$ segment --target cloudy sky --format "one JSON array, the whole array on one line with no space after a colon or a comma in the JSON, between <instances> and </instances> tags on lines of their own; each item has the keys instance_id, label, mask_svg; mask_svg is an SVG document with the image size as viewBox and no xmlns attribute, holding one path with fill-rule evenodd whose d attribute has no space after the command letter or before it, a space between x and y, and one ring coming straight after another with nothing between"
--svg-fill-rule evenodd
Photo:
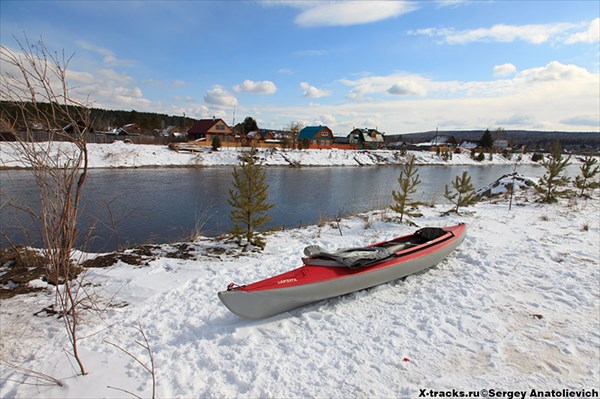
<instances>
[{"instance_id":1,"label":"cloudy sky","mask_svg":"<svg viewBox=\"0 0 600 399\"><path fill-rule=\"evenodd\" d=\"M261 127L279 129L294 123L329 125L336 135L345 135L354 127L375 127L389 134L452 129L512 129L600 131L600 4L596 1L325 1L20 1L1 0L0 5L1 45L17 52L15 38L43 39L48 48L75 55L70 65L69 83L75 95L92 99L95 107L111 109L147 111L201 118L217 116L232 124L252 115Z\"/></svg>"}]
</instances>

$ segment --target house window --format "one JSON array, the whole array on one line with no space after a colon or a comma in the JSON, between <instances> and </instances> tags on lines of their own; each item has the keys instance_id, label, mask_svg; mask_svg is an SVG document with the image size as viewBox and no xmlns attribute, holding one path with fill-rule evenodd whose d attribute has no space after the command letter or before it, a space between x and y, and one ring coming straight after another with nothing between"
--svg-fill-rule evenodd
<instances>
[{"instance_id":1,"label":"house window","mask_svg":"<svg viewBox=\"0 0 600 399\"><path fill-rule=\"evenodd\" d=\"M322 131L321 134L322 137L328 137L328 132L326 131Z\"/></svg>"},{"instance_id":2,"label":"house window","mask_svg":"<svg viewBox=\"0 0 600 399\"><path fill-rule=\"evenodd\" d=\"M222 124L217 124L216 126L216 130L223 131L225 130L225 126Z\"/></svg>"}]
</instances>

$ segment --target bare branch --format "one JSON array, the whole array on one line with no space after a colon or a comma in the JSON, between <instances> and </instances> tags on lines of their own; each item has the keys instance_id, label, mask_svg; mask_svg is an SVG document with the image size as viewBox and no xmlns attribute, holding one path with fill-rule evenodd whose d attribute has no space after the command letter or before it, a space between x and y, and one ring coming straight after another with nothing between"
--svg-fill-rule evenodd
<instances>
[{"instance_id":1,"label":"bare branch","mask_svg":"<svg viewBox=\"0 0 600 399\"><path fill-rule=\"evenodd\" d=\"M20 373L25 379L21 381L12 379L3 379L6 381L11 381L26 385L45 386L52 386L56 385L62 387L63 385L62 381L49 375L29 369L19 366L6 360L0 359L0 362L5 363L9 367ZM34 379L34 382L26 382L30 378Z\"/></svg>"}]
</instances>

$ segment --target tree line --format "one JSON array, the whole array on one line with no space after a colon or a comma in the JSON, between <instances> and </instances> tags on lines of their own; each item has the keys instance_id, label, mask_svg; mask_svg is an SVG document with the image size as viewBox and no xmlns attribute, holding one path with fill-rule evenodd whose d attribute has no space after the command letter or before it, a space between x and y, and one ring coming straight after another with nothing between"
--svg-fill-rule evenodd
<instances>
[{"instance_id":1,"label":"tree line","mask_svg":"<svg viewBox=\"0 0 600 399\"><path fill-rule=\"evenodd\" d=\"M135 123L147 134L162 130L170 126L174 126L183 129L187 129L194 123L195 119L187 117L132 110L130 111L101 109L101 108L86 107L85 110L88 113L87 120L91 126L88 126L89 131L108 131L129 124ZM27 110L26 114L31 116L36 111L43 115L48 114L53 107L52 104L44 102L27 102L20 104L13 101L0 101L0 118L6 121L12 121L15 129L22 131L27 131L26 126L30 125L35 126L36 123L44 125L43 121L32 119L27 120L23 119L23 113L19 112L23 109ZM66 118L56 120L57 124L56 129L65 127L70 121ZM78 108L75 106L69 106L73 109Z\"/></svg>"}]
</instances>

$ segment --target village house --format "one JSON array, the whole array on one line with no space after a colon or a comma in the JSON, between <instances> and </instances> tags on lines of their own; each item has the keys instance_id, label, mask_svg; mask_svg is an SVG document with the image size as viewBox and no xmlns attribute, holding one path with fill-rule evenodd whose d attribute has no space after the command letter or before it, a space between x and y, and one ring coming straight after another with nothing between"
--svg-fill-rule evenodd
<instances>
[{"instance_id":1,"label":"village house","mask_svg":"<svg viewBox=\"0 0 600 399\"><path fill-rule=\"evenodd\" d=\"M385 143L383 134L375 129L355 128L348 136L348 142L351 144L358 144L360 149L382 149Z\"/></svg>"},{"instance_id":2,"label":"village house","mask_svg":"<svg viewBox=\"0 0 600 399\"><path fill-rule=\"evenodd\" d=\"M189 140L204 140L210 143L214 137L218 137L222 143L227 143L234 142L235 138L232 129L222 119L213 117L212 119L205 119L197 120L187 131Z\"/></svg>"},{"instance_id":3,"label":"village house","mask_svg":"<svg viewBox=\"0 0 600 399\"><path fill-rule=\"evenodd\" d=\"M500 151L505 150L510 148L510 144L508 140L500 139L498 139L493 141L492 148L497 151Z\"/></svg>"},{"instance_id":4,"label":"village house","mask_svg":"<svg viewBox=\"0 0 600 399\"><path fill-rule=\"evenodd\" d=\"M301 130L297 138L300 141L308 140L309 144L318 148L323 147L330 147L333 145L334 137L331 129L326 126L307 126Z\"/></svg>"},{"instance_id":5,"label":"village house","mask_svg":"<svg viewBox=\"0 0 600 399\"><path fill-rule=\"evenodd\" d=\"M242 144L250 145L255 146L263 140L262 136L259 131L250 131L252 132L248 132L245 136L245 141L243 138L242 140Z\"/></svg>"},{"instance_id":6,"label":"village house","mask_svg":"<svg viewBox=\"0 0 600 399\"><path fill-rule=\"evenodd\" d=\"M118 129L124 130L126 134L131 135L143 135L144 133L143 129L137 124L135 123L132 123L124 125Z\"/></svg>"},{"instance_id":7,"label":"village house","mask_svg":"<svg viewBox=\"0 0 600 399\"><path fill-rule=\"evenodd\" d=\"M457 139L453 136L438 135L436 134L429 142L425 142L416 144L417 148L423 151L446 151L453 150L457 145Z\"/></svg>"}]
</instances>

